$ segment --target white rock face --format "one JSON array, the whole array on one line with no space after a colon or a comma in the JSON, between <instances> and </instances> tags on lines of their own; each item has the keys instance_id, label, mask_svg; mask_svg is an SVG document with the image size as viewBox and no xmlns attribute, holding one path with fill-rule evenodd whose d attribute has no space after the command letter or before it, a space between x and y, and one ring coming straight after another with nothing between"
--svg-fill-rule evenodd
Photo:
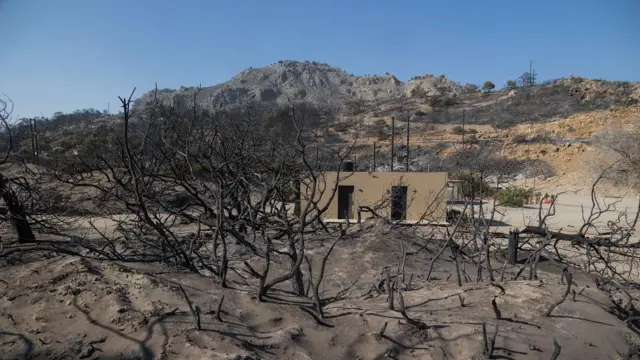
<instances>
[{"instance_id":1,"label":"white rock face","mask_svg":"<svg viewBox=\"0 0 640 360\"><path fill-rule=\"evenodd\" d=\"M329 100L339 104L352 100L374 101L392 99L403 95L410 96L418 91L423 95L430 96L442 94L459 95L465 91L464 87L442 76L425 75L419 76L404 84L393 75L353 76L338 68L315 62L281 61L263 68L249 68L239 73L227 82L215 86L200 88L196 99L200 104L221 107L238 104L247 101L257 100L267 102L285 103L289 101L303 101L320 104ZM174 91L166 89L159 94L162 100L180 104L193 99L196 88L183 87ZM141 103L151 100L154 92L149 92L141 97Z\"/></svg>"}]
</instances>

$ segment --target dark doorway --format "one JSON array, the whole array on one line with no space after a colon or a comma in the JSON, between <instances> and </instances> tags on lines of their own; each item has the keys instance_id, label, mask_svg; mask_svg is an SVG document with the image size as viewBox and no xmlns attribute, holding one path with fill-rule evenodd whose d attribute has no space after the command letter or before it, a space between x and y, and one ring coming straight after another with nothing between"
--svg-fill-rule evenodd
<instances>
[{"instance_id":1,"label":"dark doorway","mask_svg":"<svg viewBox=\"0 0 640 360\"><path fill-rule=\"evenodd\" d=\"M354 186L338 186L338 219L352 219L352 208L353 200Z\"/></svg>"},{"instance_id":2,"label":"dark doorway","mask_svg":"<svg viewBox=\"0 0 640 360\"><path fill-rule=\"evenodd\" d=\"M391 220L406 220L407 204L407 186L392 186L391 211Z\"/></svg>"}]
</instances>

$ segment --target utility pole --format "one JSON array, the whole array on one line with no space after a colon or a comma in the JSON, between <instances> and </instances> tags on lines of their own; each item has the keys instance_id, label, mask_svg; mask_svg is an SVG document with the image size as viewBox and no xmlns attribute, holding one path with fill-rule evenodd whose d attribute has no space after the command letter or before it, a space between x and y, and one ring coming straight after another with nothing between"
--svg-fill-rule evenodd
<instances>
[{"instance_id":1,"label":"utility pole","mask_svg":"<svg viewBox=\"0 0 640 360\"><path fill-rule=\"evenodd\" d=\"M462 115L462 143L464 149L465 141L465 122L466 110L463 110Z\"/></svg>"},{"instance_id":2,"label":"utility pole","mask_svg":"<svg viewBox=\"0 0 640 360\"><path fill-rule=\"evenodd\" d=\"M430 172L430 163L431 165L432 158L431 154L429 154L427 165L427 172ZM431 142L428 138L427 142L429 147L430 147Z\"/></svg>"},{"instance_id":3,"label":"utility pole","mask_svg":"<svg viewBox=\"0 0 640 360\"><path fill-rule=\"evenodd\" d=\"M406 157L405 161L406 161L405 167L405 171L409 173L409 168L410 162L409 158L410 150L409 148L410 144L410 118L408 115L407 119L407 123L406 142Z\"/></svg>"},{"instance_id":4,"label":"utility pole","mask_svg":"<svg viewBox=\"0 0 640 360\"><path fill-rule=\"evenodd\" d=\"M529 63L529 86L533 86L535 82L533 72L533 65L534 61L532 60L530 60Z\"/></svg>"},{"instance_id":5,"label":"utility pole","mask_svg":"<svg viewBox=\"0 0 640 360\"><path fill-rule=\"evenodd\" d=\"M391 118L392 122L391 137L391 160L390 171L393 172L394 168L395 149L394 148L395 128L395 118L393 115Z\"/></svg>"},{"instance_id":6,"label":"utility pole","mask_svg":"<svg viewBox=\"0 0 640 360\"><path fill-rule=\"evenodd\" d=\"M377 150L376 149L376 143L374 140L373 145L373 172L375 172L377 168L376 163Z\"/></svg>"},{"instance_id":7,"label":"utility pole","mask_svg":"<svg viewBox=\"0 0 640 360\"><path fill-rule=\"evenodd\" d=\"M529 155L530 157L529 150L529 145L527 142L527 150L526 148L527 158L525 164L525 168L524 185L526 189L527 184L527 180L529 173Z\"/></svg>"},{"instance_id":8,"label":"utility pole","mask_svg":"<svg viewBox=\"0 0 640 360\"><path fill-rule=\"evenodd\" d=\"M32 153L32 161L36 164L38 163L37 158L38 160L38 155L36 145L36 119L34 118L29 118L30 132L31 137Z\"/></svg>"}]
</instances>

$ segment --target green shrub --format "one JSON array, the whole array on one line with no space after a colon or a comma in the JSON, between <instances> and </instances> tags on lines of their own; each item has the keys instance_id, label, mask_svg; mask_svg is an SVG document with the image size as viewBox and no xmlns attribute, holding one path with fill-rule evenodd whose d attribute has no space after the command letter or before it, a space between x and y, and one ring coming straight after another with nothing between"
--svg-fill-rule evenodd
<instances>
[{"instance_id":1,"label":"green shrub","mask_svg":"<svg viewBox=\"0 0 640 360\"><path fill-rule=\"evenodd\" d=\"M447 107L452 106L457 104L458 102L457 98L439 95L435 95L427 97L427 102L429 106L433 108L440 107Z\"/></svg>"},{"instance_id":2,"label":"green shrub","mask_svg":"<svg viewBox=\"0 0 640 360\"><path fill-rule=\"evenodd\" d=\"M470 134L468 135L464 135L465 144L466 143L471 144L475 144L479 141L478 140L475 134Z\"/></svg>"},{"instance_id":3,"label":"green shrub","mask_svg":"<svg viewBox=\"0 0 640 360\"><path fill-rule=\"evenodd\" d=\"M505 88L508 90L513 90L518 88L518 85L516 81L514 80L507 80Z\"/></svg>"},{"instance_id":4,"label":"green shrub","mask_svg":"<svg viewBox=\"0 0 640 360\"><path fill-rule=\"evenodd\" d=\"M493 82L489 81L485 81L482 87L482 89L484 92L488 92L492 91L495 87L495 85Z\"/></svg>"},{"instance_id":5,"label":"green shrub","mask_svg":"<svg viewBox=\"0 0 640 360\"><path fill-rule=\"evenodd\" d=\"M464 132L463 128L460 126L455 126L451 129L451 133L457 135L462 135Z\"/></svg>"},{"instance_id":6,"label":"green shrub","mask_svg":"<svg viewBox=\"0 0 640 360\"><path fill-rule=\"evenodd\" d=\"M451 129L451 133L456 135L469 134L477 134L478 132L476 129L470 128L463 129L461 126L455 126Z\"/></svg>"},{"instance_id":7,"label":"green shrub","mask_svg":"<svg viewBox=\"0 0 640 360\"><path fill-rule=\"evenodd\" d=\"M464 181L461 185L462 194L466 197L491 197L495 193L496 189L492 187L485 179L481 178L479 174L473 174L467 171L460 171L450 175L451 179L463 180Z\"/></svg>"},{"instance_id":8,"label":"green shrub","mask_svg":"<svg viewBox=\"0 0 640 360\"><path fill-rule=\"evenodd\" d=\"M516 186L507 186L506 188L496 193L496 199L499 205L503 205L509 207L521 207L534 195L534 190L531 188Z\"/></svg>"}]
</instances>

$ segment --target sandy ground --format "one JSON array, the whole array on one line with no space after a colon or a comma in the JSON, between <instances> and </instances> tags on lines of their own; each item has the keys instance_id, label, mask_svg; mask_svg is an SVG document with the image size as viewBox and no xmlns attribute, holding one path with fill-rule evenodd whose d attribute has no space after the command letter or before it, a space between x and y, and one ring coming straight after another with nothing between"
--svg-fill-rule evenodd
<instances>
[{"instance_id":1,"label":"sandy ground","mask_svg":"<svg viewBox=\"0 0 640 360\"><path fill-rule=\"evenodd\" d=\"M211 278L151 264L124 264L94 261L75 257L34 254L13 259L13 264L4 264L0 277L0 348L3 359L331 359L482 359L482 323L491 337L498 328L493 359L548 359L553 351L553 338L563 347L560 359L617 359L637 341L637 337L617 318L606 311L610 304L609 298L597 289L589 277L576 271L574 288L581 291L575 301L569 300L557 307L550 318L543 315L550 305L561 297L565 287L560 283L559 270L551 264L542 263L538 281L503 281L504 294L497 286L465 280L462 287L457 286L452 275L453 264L447 251L436 264L430 280L426 280L427 269L440 244L423 240L410 232L365 223L351 230L348 238L339 243L329 262L322 295L326 298L340 296L325 306L326 318L320 323L309 314L312 303L309 298L294 297L288 291L288 285L278 289L263 304L257 301L254 280L244 272L240 261L232 261L231 288L223 289ZM409 253L406 263L403 295L408 316L427 325L424 329L408 324L398 312L387 309L387 295L372 291L372 285L385 265L395 270L401 257L401 247ZM201 309L202 330L198 330L177 284L183 285L193 304ZM327 244L314 242L306 253L318 256L326 251ZM503 316L497 321L490 303L494 297ZM221 322L215 319L217 304L223 295ZM466 273L476 276L468 264L461 264ZM260 268L260 259L249 259L253 266ZM511 278L516 268L506 268L507 278ZM377 335L386 322L384 336ZM395 297L396 310L400 298Z\"/></svg>"}]
</instances>

